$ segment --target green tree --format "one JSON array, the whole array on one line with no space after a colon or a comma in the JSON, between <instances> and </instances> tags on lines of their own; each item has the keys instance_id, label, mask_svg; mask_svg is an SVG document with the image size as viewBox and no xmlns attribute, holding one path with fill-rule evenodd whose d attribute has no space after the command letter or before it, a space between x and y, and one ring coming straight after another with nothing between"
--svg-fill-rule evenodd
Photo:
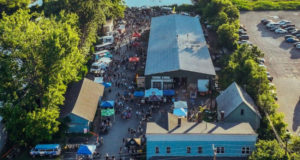
<instances>
[{"instance_id":1,"label":"green tree","mask_svg":"<svg viewBox=\"0 0 300 160\"><path fill-rule=\"evenodd\" d=\"M288 146L288 148L292 154L291 155L291 159L298 160L296 159L300 159L300 137L298 136L293 136L291 140L291 142Z\"/></svg>"},{"instance_id":2,"label":"green tree","mask_svg":"<svg viewBox=\"0 0 300 160\"><path fill-rule=\"evenodd\" d=\"M78 22L76 16L60 14L60 18L46 18L41 14L35 13L30 15L28 10L19 10L10 16L3 14L3 18L0 22L0 71L0 101L12 109L7 109L0 114L4 117L5 124L10 136L18 135L19 139L15 137L10 138L13 142L22 144L35 143L38 141L51 139L51 135L57 131L59 106L63 105L65 92L67 87L67 84L75 80L79 80L78 74L85 61L84 56L78 48L79 40L78 29L74 24ZM20 123L24 125L14 125L14 123Z\"/></svg>"},{"instance_id":3,"label":"green tree","mask_svg":"<svg viewBox=\"0 0 300 160\"><path fill-rule=\"evenodd\" d=\"M227 23L225 24L220 25L217 31L218 37L218 41L221 46L224 46L229 49L233 49L236 48L237 44L238 37L237 30L234 25L231 25Z\"/></svg>"},{"instance_id":4,"label":"green tree","mask_svg":"<svg viewBox=\"0 0 300 160\"><path fill-rule=\"evenodd\" d=\"M24 9L29 5L30 1L31 0L0 0L0 13L5 12L8 14L11 14L20 8L23 8Z\"/></svg>"},{"instance_id":5,"label":"green tree","mask_svg":"<svg viewBox=\"0 0 300 160\"><path fill-rule=\"evenodd\" d=\"M267 141L261 140L256 144L256 149L251 155L249 158L251 160L284 160L285 158L285 153L284 149L282 149L276 140L271 141Z\"/></svg>"}]
</instances>

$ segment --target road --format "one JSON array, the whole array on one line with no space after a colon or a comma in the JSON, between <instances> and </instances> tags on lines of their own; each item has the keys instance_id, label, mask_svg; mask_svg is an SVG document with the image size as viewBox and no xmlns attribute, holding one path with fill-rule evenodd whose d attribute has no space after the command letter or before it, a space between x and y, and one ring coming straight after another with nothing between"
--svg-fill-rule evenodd
<instances>
[{"instance_id":1,"label":"road","mask_svg":"<svg viewBox=\"0 0 300 160\"><path fill-rule=\"evenodd\" d=\"M273 82L277 89L277 93L279 106L278 111L285 113L285 120L288 124L288 129L293 133L300 134L300 105L299 101L300 93L300 50L296 50L291 44L284 42L284 35L278 35L273 32L269 31L261 24L260 25L260 20L264 18L273 19L274 21L278 21L282 19L290 20L300 30L300 11L262 11L256 12L252 11L250 12L241 12L240 17L240 22L247 28L247 32L250 37L250 41L257 46L265 53L265 57L267 69L274 78Z\"/></svg>"}]
</instances>

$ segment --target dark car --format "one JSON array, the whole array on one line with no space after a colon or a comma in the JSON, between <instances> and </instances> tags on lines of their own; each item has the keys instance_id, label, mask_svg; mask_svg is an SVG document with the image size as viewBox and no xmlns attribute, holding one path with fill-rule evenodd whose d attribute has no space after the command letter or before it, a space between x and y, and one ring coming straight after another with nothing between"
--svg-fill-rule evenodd
<instances>
[{"instance_id":1,"label":"dark car","mask_svg":"<svg viewBox=\"0 0 300 160\"><path fill-rule=\"evenodd\" d=\"M289 38L285 40L287 41L285 42L292 43L299 42L299 40L295 38Z\"/></svg>"},{"instance_id":2,"label":"dark car","mask_svg":"<svg viewBox=\"0 0 300 160\"><path fill-rule=\"evenodd\" d=\"M247 35L241 35L239 38L239 40L249 40L249 36Z\"/></svg>"},{"instance_id":3,"label":"dark car","mask_svg":"<svg viewBox=\"0 0 300 160\"><path fill-rule=\"evenodd\" d=\"M282 25L281 28L296 27L295 26L294 24L284 24L286 25Z\"/></svg>"}]
</instances>

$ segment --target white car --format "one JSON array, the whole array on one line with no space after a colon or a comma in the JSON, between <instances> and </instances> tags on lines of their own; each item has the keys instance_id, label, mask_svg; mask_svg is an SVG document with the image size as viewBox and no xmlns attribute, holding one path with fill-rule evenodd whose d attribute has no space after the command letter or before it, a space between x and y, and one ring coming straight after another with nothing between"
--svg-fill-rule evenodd
<instances>
[{"instance_id":1,"label":"white car","mask_svg":"<svg viewBox=\"0 0 300 160\"><path fill-rule=\"evenodd\" d=\"M300 49L300 44L297 44L295 48L298 49Z\"/></svg>"},{"instance_id":2,"label":"white car","mask_svg":"<svg viewBox=\"0 0 300 160\"><path fill-rule=\"evenodd\" d=\"M282 34L287 33L287 31L283 29L279 28L280 29L277 29L276 28L275 33Z\"/></svg>"},{"instance_id":3,"label":"white car","mask_svg":"<svg viewBox=\"0 0 300 160\"><path fill-rule=\"evenodd\" d=\"M286 20L282 20L278 22L277 23L281 25L290 24L292 22L287 20Z\"/></svg>"}]
</instances>

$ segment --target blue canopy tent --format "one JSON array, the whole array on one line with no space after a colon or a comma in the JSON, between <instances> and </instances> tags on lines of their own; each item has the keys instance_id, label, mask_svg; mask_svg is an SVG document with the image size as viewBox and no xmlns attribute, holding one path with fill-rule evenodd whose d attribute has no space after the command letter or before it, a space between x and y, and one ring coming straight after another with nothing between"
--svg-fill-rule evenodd
<instances>
[{"instance_id":1,"label":"blue canopy tent","mask_svg":"<svg viewBox=\"0 0 300 160\"><path fill-rule=\"evenodd\" d=\"M163 90L163 96L174 96L175 95L175 91L173 90Z\"/></svg>"},{"instance_id":2,"label":"blue canopy tent","mask_svg":"<svg viewBox=\"0 0 300 160\"><path fill-rule=\"evenodd\" d=\"M109 108L114 107L114 103L116 102L113 101L102 101L100 105L102 109L103 108Z\"/></svg>"},{"instance_id":3,"label":"blue canopy tent","mask_svg":"<svg viewBox=\"0 0 300 160\"><path fill-rule=\"evenodd\" d=\"M173 114L179 117L186 117L187 115L187 108L176 108L173 110Z\"/></svg>"},{"instance_id":4,"label":"blue canopy tent","mask_svg":"<svg viewBox=\"0 0 300 160\"><path fill-rule=\"evenodd\" d=\"M137 97L143 97L144 95L144 91L134 91L134 96Z\"/></svg>"},{"instance_id":5,"label":"blue canopy tent","mask_svg":"<svg viewBox=\"0 0 300 160\"><path fill-rule=\"evenodd\" d=\"M96 148L96 145L80 145L80 146L77 152L77 155L82 156L87 156L92 157L94 152L95 152Z\"/></svg>"},{"instance_id":6,"label":"blue canopy tent","mask_svg":"<svg viewBox=\"0 0 300 160\"><path fill-rule=\"evenodd\" d=\"M112 83L108 82L104 82L101 84L103 84L105 88L111 87L112 85Z\"/></svg>"},{"instance_id":7,"label":"blue canopy tent","mask_svg":"<svg viewBox=\"0 0 300 160\"><path fill-rule=\"evenodd\" d=\"M145 95L143 96L147 97L154 96L152 95L159 96L163 96L163 91L156 88L151 88L145 91Z\"/></svg>"}]
</instances>

